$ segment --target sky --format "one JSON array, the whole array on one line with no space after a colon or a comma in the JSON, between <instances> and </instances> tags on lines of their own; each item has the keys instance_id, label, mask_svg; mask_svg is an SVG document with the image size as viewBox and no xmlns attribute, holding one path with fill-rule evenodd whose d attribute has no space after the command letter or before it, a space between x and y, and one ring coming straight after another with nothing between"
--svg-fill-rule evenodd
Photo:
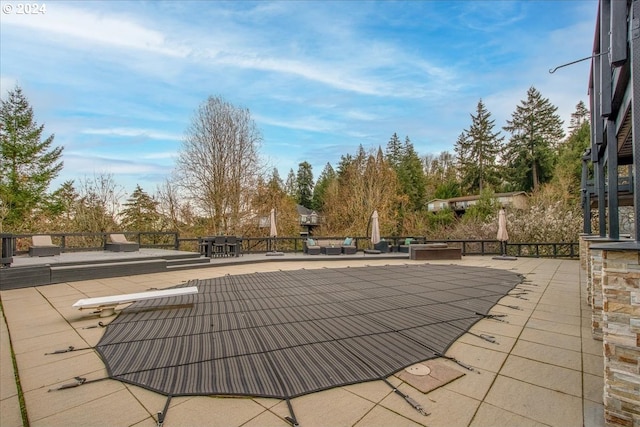
<instances>
[{"instance_id":1,"label":"sky","mask_svg":"<svg viewBox=\"0 0 640 427\"><path fill-rule=\"evenodd\" d=\"M494 132L503 128L532 85L555 105L566 128L579 100L588 105L589 60L549 73L551 68L591 55L598 4L596 0L494 1L472 0L444 1L207 1L44 1L32 2L0 1L0 94L5 101L7 93L19 85L32 106L38 124L44 124L44 137L54 133L54 146L63 146L64 169L51 186L70 180L82 181L107 173L129 195L138 184L150 195L171 175L184 136L199 106L211 96L221 98L239 108L248 109L263 138L258 150L269 171L276 167L283 179L302 162L309 161L316 179L328 162L335 168L343 155L354 154L360 145L367 149L384 148L394 132L403 140L408 136L420 156L452 152L457 137L469 127L480 98L495 121Z\"/></svg>"}]
</instances>

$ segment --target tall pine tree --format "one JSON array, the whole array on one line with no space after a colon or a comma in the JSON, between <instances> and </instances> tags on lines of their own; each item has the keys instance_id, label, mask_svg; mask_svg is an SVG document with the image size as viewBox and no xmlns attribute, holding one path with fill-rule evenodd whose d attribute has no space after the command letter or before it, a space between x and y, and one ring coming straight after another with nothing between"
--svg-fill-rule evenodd
<instances>
[{"instance_id":1,"label":"tall pine tree","mask_svg":"<svg viewBox=\"0 0 640 427\"><path fill-rule=\"evenodd\" d=\"M0 230L19 231L29 227L29 220L36 211L46 209L49 197L47 191L51 182L63 168L61 158L63 147L52 147L54 134L42 139L44 125L38 125L34 118L33 110L20 87L16 86L2 102L0 110L0 220Z\"/></svg>"},{"instance_id":2,"label":"tall pine tree","mask_svg":"<svg viewBox=\"0 0 640 427\"><path fill-rule=\"evenodd\" d=\"M123 205L121 225L125 230L136 231L153 231L157 230L160 223L160 216L158 212L158 203L154 198L150 196L138 185L137 185L130 197Z\"/></svg>"},{"instance_id":3,"label":"tall pine tree","mask_svg":"<svg viewBox=\"0 0 640 427\"><path fill-rule=\"evenodd\" d=\"M539 91L532 87L527 91L527 100L521 102L512 114L512 118L503 129L512 135L506 146L506 157L509 162L509 176L513 190L538 190L541 183L548 182L552 177L557 155L556 150L559 143L564 138L563 123L556 111L558 110L547 98L543 98Z\"/></svg>"},{"instance_id":4,"label":"tall pine tree","mask_svg":"<svg viewBox=\"0 0 640 427\"><path fill-rule=\"evenodd\" d=\"M327 163L324 169L321 173L314 187L313 194L312 209L316 211L322 211L325 201L326 194L329 186L335 181L337 175L330 163Z\"/></svg>"},{"instance_id":5,"label":"tall pine tree","mask_svg":"<svg viewBox=\"0 0 640 427\"><path fill-rule=\"evenodd\" d=\"M296 198L297 187L296 182L296 177L294 172L293 169L290 169L284 186L285 193L289 196L293 198Z\"/></svg>"},{"instance_id":6,"label":"tall pine tree","mask_svg":"<svg viewBox=\"0 0 640 427\"><path fill-rule=\"evenodd\" d=\"M492 132L496 121L491 119L491 114L486 108L481 99L477 105L476 115L471 114L472 123L468 130L465 130L468 151L465 163L465 172L462 181L463 187L471 194L481 194L484 189L489 185L495 189L501 181L501 172L497 160L498 156L501 151L502 143L504 137L500 136L500 132Z\"/></svg>"},{"instance_id":7,"label":"tall pine tree","mask_svg":"<svg viewBox=\"0 0 640 427\"><path fill-rule=\"evenodd\" d=\"M407 197L409 202L409 209L415 211L423 210L426 206L426 187L427 183L422 162L408 136L407 136L401 150L400 162L396 168L396 172L399 182L401 190Z\"/></svg>"},{"instance_id":8,"label":"tall pine tree","mask_svg":"<svg viewBox=\"0 0 640 427\"><path fill-rule=\"evenodd\" d=\"M398 169L402 160L404 154L403 147L402 143L396 133L394 133L388 142L385 152L385 156L387 161L394 169Z\"/></svg>"},{"instance_id":9,"label":"tall pine tree","mask_svg":"<svg viewBox=\"0 0 640 427\"><path fill-rule=\"evenodd\" d=\"M298 204L308 208L312 208L313 186L314 181L313 179L312 166L306 161L299 164L298 172L296 178L296 199Z\"/></svg>"}]
</instances>

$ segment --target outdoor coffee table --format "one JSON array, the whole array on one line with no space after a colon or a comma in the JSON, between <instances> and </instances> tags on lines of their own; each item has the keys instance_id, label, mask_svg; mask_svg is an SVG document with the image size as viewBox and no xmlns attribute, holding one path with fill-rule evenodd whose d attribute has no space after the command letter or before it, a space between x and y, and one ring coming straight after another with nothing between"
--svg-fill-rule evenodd
<instances>
[{"instance_id":1,"label":"outdoor coffee table","mask_svg":"<svg viewBox=\"0 0 640 427\"><path fill-rule=\"evenodd\" d=\"M331 246L329 247L322 247L322 251L327 255L340 255L342 251L341 252L341 247L335 247Z\"/></svg>"}]
</instances>

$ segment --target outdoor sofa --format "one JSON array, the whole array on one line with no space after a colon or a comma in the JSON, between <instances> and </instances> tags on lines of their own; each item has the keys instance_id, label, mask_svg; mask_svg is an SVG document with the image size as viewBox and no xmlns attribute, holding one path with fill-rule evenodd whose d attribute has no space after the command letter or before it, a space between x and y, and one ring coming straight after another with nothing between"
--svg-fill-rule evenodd
<instances>
[{"instance_id":1,"label":"outdoor sofa","mask_svg":"<svg viewBox=\"0 0 640 427\"><path fill-rule=\"evenodd\" d=\"M346 255L356 254L357 248L355 245L355 241L351 238L347 238L343 240L317 239L309 238L303 242L303 251L305 254L314 255L322 254L331 255L348 254Z\"/></svg>"}]
</instances>

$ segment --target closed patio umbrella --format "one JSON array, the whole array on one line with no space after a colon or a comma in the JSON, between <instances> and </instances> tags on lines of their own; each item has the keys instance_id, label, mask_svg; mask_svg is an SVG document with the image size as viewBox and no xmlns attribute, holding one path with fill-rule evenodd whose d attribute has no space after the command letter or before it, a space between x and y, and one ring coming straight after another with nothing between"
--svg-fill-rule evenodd
<instances>
[{"instance_id":1,"label":"closed patio umbrella","mask_svg":"<svg viewBox=\"0 0 640 427\"><path fill-rule=\"evenodd\" d=\"M380 242L381 240L380 236L379 223L378 215L377 210L374 210L374 211L371 217L372 223L371 237L371 241L374 245Z\"/></svg>"},{"instance_id":2,"label":"closed patio umbrella","mask_svg":"<svg viewBox=\"0 0 640 427\"><path fill-rule=\"evenodd\" d=\"M276 222L275 209L271 209L270 216L270 232L269 236L273 238L277 237L277 229Z\"/></svg>"},{"instance_id":3,"label":"closed patio umbrella","mask_svg":"<svg viewBox=\"0 0 640 427\"><path fill-rule=\"evenodd\" d=\"M498 217L498 225L497 240L501 241L502 242L506 242L508 239L508 233L506 225L506 215L504 209L500 209Z\"/></svg>"},{"instance_id":4,"label":"closed patio umbrella","mask_svg":"<svg viewBox=\"0 0 640 427\"><path fill-rule=\"evenodd\" d=\"M270 230L269 235L272 239L272 250L266 253L267 256L280 255L285 255L281 252L277 252L276 247L277 230L276 217L276 212L274 208L272 208L270 214Z\"/></svg>"},{"instance_id":5,"label":"closed patio umbrella","mask_svg":"<svg viewBox=\"0 0 640 427\"><path fill-rule=\"evenodd\" d=\"M506 214L504 209L500 209L498 216L498 227L497 238L500 242L501 248L501 256L493 259L506 259L515 260L515 257L506 257L506 245L509 238L507 228Z\"/></svg>"}]
</instances>

